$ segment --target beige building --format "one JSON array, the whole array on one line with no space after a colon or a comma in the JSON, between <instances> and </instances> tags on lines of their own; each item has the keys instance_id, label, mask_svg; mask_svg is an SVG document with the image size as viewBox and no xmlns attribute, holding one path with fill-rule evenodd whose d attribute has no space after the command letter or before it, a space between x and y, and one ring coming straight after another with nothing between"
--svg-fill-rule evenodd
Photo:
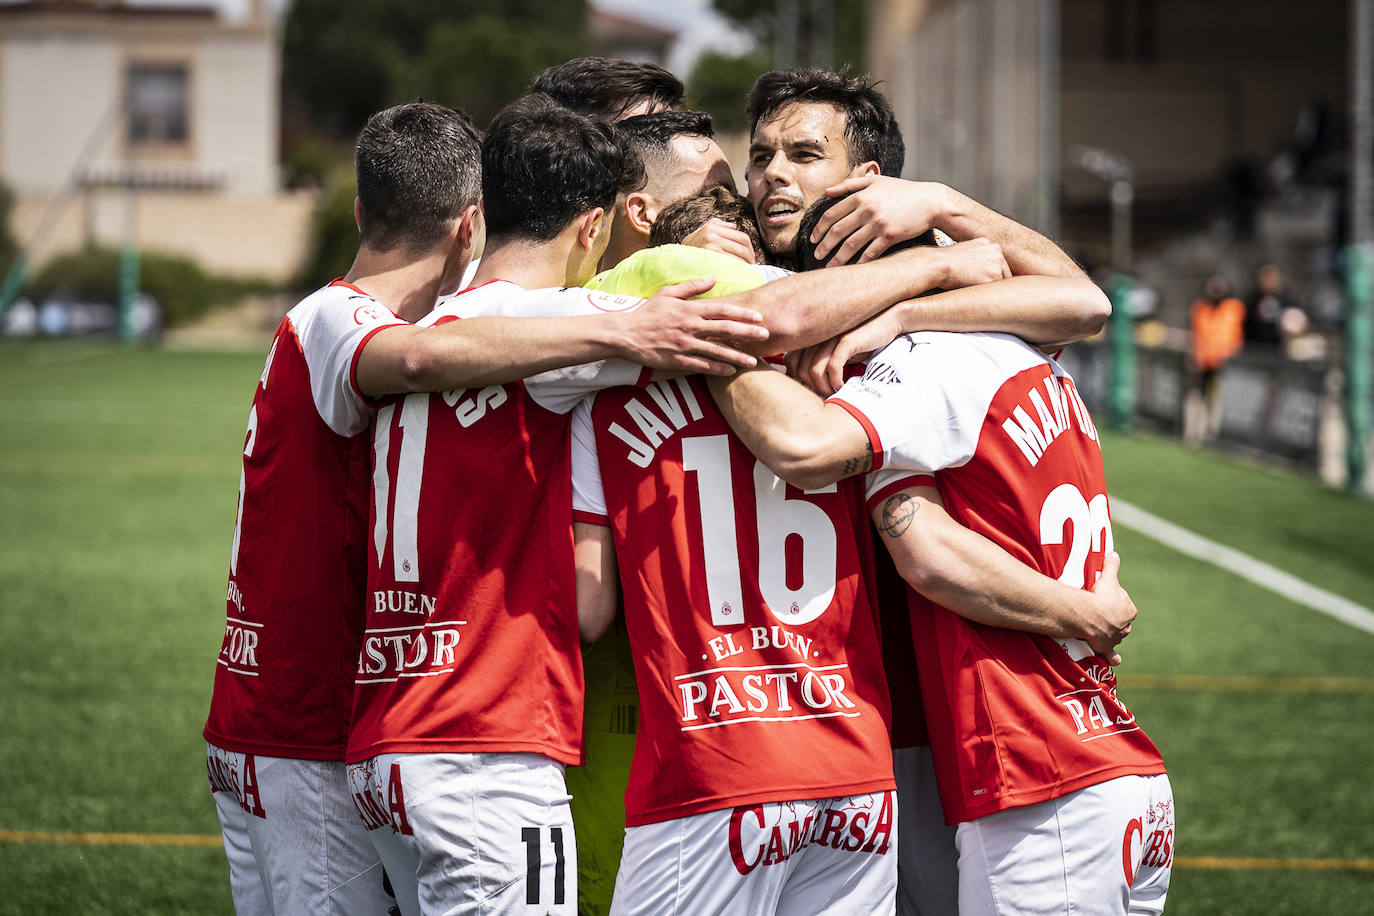
<instances>
[{"instance_id":1,"label":"beige building","mask_svg":"<svg viewBox=\"0 0 1374 916\"><path fill-rule=\"evenodd\" d=\"M193 5L139 6L96 0L23 0L0 4L0 179L16 193L13 232L36 264L88 241L117 246L130 224L142 249L192 256L210 270L282 280L294 273L304 252L313 195L281 193L278 186L279 52L277 25L256 3L243 21L225 21L213 8Z\"/></svg>"}]
</instances>

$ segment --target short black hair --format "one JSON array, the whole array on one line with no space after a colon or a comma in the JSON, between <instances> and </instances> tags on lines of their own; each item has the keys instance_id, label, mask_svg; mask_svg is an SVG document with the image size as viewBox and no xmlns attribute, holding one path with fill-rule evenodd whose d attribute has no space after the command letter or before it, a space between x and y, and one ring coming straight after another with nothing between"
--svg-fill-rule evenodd
<instances>
[{"instance_id":1,"label":"short black hair","mask_svg":"<svg viewBox=\"0 0 1374 916\"><path fill-rule=\"evenodd\" d=\"M546 242L559 234L577 216L596 206L611 210L618 194L643 186L643 169L637 157L625 150L614 126L567 109L543 93L532 93L506 106L492 120L481 148L482 185L487 232L490 237L508 236Z\"/></svg>"},{"instance_id":2,"label":"short black hair","mask_svg":"<svg viewBox=\"0 0 1374 916\"><path fill-rule=\"evenodd\" d=\"M562 105L581 114L609 120L616 120L629 110L646 101L655 107L676 108L683 104L685 88L681 80L669 71L655 64L595 56L578 58L544 69L532 82L530 92L543 92Z\"/></svg>"},{"instance_id":3,"label":"short black hair","mask_svg":"<svg viewBox=\"0 0 1374 916\"><path fill-rule=\"evenodd\" d=\"M868 161L877 162L884 175L893 163L891 136L897 123L890 102L877 87L877 82L867 76L853 76L847 69L837 72L815 66L771 71L760 76L750 91L747 100L747 115L750 133L754 132L759 121L768 119L785 106L794 103L820 103L833 105L845 114L845 136L852 167Z\"/></svg>"},{"instance_id":4,"label":"short black hair","mask_svg":"<svg viewBox=\"0 0 1374 916\"><path fill-rule=\"evenodd\" d=\"M361 244L380 251L404 249L415 254L430 249L442 239L465 208L478 203L480 192L480 135L466 113L434 104L419 101L389 108L374 114L360 133L355 150L355 172L361 212Z\"/></svg>"},{"instance_id":5,"label":"short black hair","mask_svg":"<svg viewBox=\"0 0 1374 916\"><path fill-rule=\"evenodd\" d=\"M658 169L672 166L671 142L675 137L684 136L714 137L714 129L710 115L704 112L684 110L667 110L627 118L616 125L626 147L638 157L648 173L658 174Z\"/></svg>"},{"instance_id":6,"label":"short black hair","mask_svg":"<svg viewBox=\"0 0 1374 916\"><path fill-rule=\"evenodd\" d=\"M839 247L831 250L824 259L817 259L815 254L816 246L810 242L810 237L824 214L832 207L850 195L844 195L837 197L823 196L812 204L803 215L798 225L797 236L796 264L799 272L827 267ZM884 251L885 255L915 247L938 246L937 238L933 229L929 230L914 238L895 243Z\"/></svg>"},{"instance_id":7,"label":"short black hair","mask_svg":"<svg viewBox=\"0 0 1374 916\"><path fill-rule=\"evenodd\" d=\"M886 137L886 144L882 159L878 160L879 164L880 174L885 176L900 177L904 169L906 149L903 136L895 116L889 119L885 133Z\"/></svg>"}]
</instances>

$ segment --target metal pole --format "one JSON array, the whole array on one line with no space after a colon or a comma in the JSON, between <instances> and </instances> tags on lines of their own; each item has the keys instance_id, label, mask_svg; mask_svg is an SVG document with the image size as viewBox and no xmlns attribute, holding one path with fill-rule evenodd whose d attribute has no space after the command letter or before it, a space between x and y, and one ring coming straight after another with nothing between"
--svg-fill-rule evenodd
<instances>
[{"instance_id":1,"label":"metal pole","mask_svg":"<svg viewBox=\"0 0 1374 916\"><path fill-rule=\"evenodd\" d=\"M136 219L136 149L130 137L127 147L127 159L124 165L123 224L119 264L118 303L118 335L121 340L130 341L136 336L132 320L135 301L138 295L140 282L140 271ZM127 124L127 113L131 108L131 87L126 87L124 97Z\"/></svg>"},{"instance_id":2,"label":"metal pole","mask_svg":"<svg viewBox=\"0 0 1374 916\"><path fill-rule=\"evenodd\" d=\"M1132 224L1133 184L1131 178L1123 178L1112 179L1109 195L1111 210L1111 234L1112 266L1117 273L1129 273L1132 267L1133 253Z\"/></svg>"},{"instance_id":3,"label":"metal pole","mask_svg":"<svg viewBox=\"0 0 1374 916\"><path fill-rule=\"evenodd\" d=\"M1129 302L1134 283L1127 273L1118 272L1114 276L1109 294L1112 305L1112 314L1110 319L1112 356L1110 367L1110 389L1109 394L1110 416L1113 429L1128 433L1132 428L1136 401L1135 394L1136 364L1133 333L1134 325L1129 308Z\"/></svg>"},{"instance_id":4,"label":"metal pole","mask_svg":"<svg viewBox=\"0 0 1374 916\"><path fill-rule=\"evenodd\" d=\"M126 179L124 197L124 229L119 262L119 292L118 296L119 336L121 340L130 341L136 336L132 320L134 305L139 293L140 279L140 263L136 232L136 203L135 180L131 161L127 166L130 171Z\"/></svg>"},{"instance_id":5,"label":"metal pole","mask_svg":"<svg viewBox=\"0 0 1374 916\"><path fill-rule=\"evenodd\" d=\"M11 264L0 287L0 318L18 295L26 278L29 265L36 261L36 253L45 241L80 185L81 171L95 155L124 110L123 101L117 99L103 115L93 128L62 185L49 201L35 231Z\"/></svg>"},{"instance_id":6,"label":"metal pole","mask_svg":"<svg viewBox=\"0 0 1374 916\"><path fill-rule=\"evenodd\" d=\"M1351 132L1350 187L1348 207L1349 243L1346 253L1347 322L1346 331L1347 390L1346 407L1349 435L1347 461L1347 486L1353 491L1364 492L1367 472L1367 457L1371 425L1371 314L1371 301L1374 297L1374 131L1374 31L1374 0L1351 0Z\"/></svg>"},{"instance_id":7,"label":"metal pole","mask_svg":"<svg viewBox=\"0 0 1374 916\"><path fill-rule=\"evenodd\" d=\"M1059 0L1040 0L1038 89L1037 162L1037 226L1043 234L1053 238L1058 234L1059 199L1059 132L1060 56L1061 52Z\"/></svg>"}]
</instances>

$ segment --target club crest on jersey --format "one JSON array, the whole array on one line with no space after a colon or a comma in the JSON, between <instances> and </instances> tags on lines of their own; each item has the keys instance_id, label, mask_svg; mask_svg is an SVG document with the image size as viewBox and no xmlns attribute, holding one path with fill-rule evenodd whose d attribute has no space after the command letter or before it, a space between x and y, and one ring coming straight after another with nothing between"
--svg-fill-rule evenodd
<instances>
[{"instance_id":1,"label":"club crest on jersey","mask_svg":"<svg viewBox=\"0 0 1374 916\"><path fill-rule=\"evenodd\" d=\"M631 310L642 304L644 300L638 297L616 294L612 294L596 291L587 291L587 297L590 304L595 308L604 312L619 312Z\"/></svg>"},{"instance_id":2,"label":"club crest on jersey","mask_svg":"<svg viewBox=\"0 0 1374 916\"><path fill-rule=\"evenodd\" d=\"M368 325L395 319L394 315L383 307L374 303L356 307L354 314L354 322L359 325Z\"/></svg>"},{"instance_id":3,"label":"club crest on jersey","mask_svg":"<svg viewBox=\"0 0 1374 916\"><path fill-rule=\"evenodd\" d=\"M796 804L758 805L735 808L731 815L728 831L728 843L732 862L740 875L748 875L757 868L782 864L807 846L827 846L831 849L885 856L890 846L893 823L893 793L889 791L876 796L857 797L849 804L824 807L817 811L808 811L803 815Z\"/></svg>"}]
</instances>

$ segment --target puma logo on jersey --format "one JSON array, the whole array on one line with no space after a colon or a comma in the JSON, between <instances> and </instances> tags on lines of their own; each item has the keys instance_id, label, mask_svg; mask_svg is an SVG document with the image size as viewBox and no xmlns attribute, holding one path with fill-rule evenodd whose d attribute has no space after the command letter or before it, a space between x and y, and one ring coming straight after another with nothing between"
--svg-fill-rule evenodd
<instances>
[{"instance_id":1,"label":"puma logo on jersey","mask_svg":"<svg viewBox=\"0 0 1374 916\"><path fill-rule=\"evenodd\" d=\"M1035 467L1051 444L1061 435L1071 428L1071 415L1081 434L1096 443L1098 436L1090 416L1071 380L1050 375L1042 378L1042 386L1029 389L1002 425L1003 431L1019 449L1031 467ZM1035 418L1026 410L1027 405L1035 412Z\"/></svg>"},{"instance_id":2,"label":"puma logo on jersey","mask_svg":"<svg viewBox=\"0 0 1374 916\"><path fill-rule=\"evenodd\" d=\"M686 377L678 377L671 380L651 383L644 389L653 406L647 403L638 395L630 397L623 408L628 421L637 431L637 435L618 422L610 424L607 430L631 448L625 457L637 467L647 468L653 460L657 448L677 431L683 429L690 421L703 419L700 405Z\"/></svg>"},{"instance_id":3,"label":"puma logo on jersey","mask_svg":"<svg viewBox=\"0 0 1374 916\"><path fill-rule=\"evenodd\" d=\"M893 792L881 793L881 802L877 812L852 805L831 807L799 817L793 805L780 805L772 811L786 818L786 823L766 824L768 812L763 805L739 807L732 812L728 832L728 843L732 861L740 875L747 875L757 868L781 864L809 845L827 846L832 849L886 856L890 845L893 826Z\"/></svg>"}]
</instances>

